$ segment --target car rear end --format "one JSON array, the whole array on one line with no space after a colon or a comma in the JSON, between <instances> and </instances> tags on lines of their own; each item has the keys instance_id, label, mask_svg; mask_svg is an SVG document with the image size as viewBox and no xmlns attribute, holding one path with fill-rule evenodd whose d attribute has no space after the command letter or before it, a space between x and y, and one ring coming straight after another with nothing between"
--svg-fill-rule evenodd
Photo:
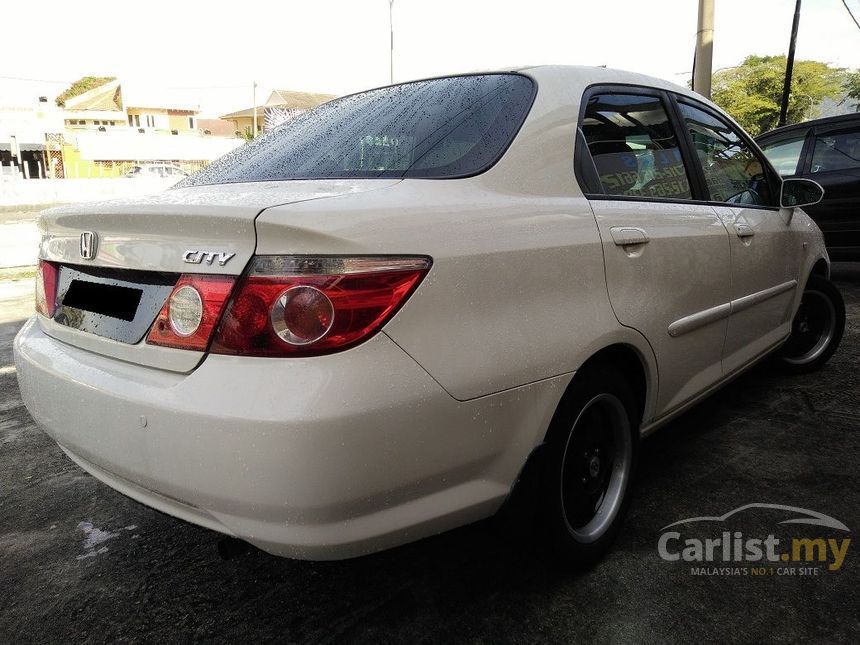
<instances>
[{"instance_id":1,"label":"car rear end","mask_svg":"<svg viewBox=\"0 0 860 645\"><path fill-rule=\"evenodd\" d=\"M43 237L37 284L37 315L22 329L15 343L16 363L24 402L37 421L77 463L114 487L150 505L222 531L256 539L260 546L287 541L273 527L314 525L332 504L344 505L342 478L369 461L355 458L378 441L385 422L372 416L426 393L433 379L384 336L370 338L407 298L432 266L426 257L254 256L255 238L253 221L262 207L242 191L189 188L133 204L77 207L47 213L42 219ZM392 181L289 185L273 191L257 185L269 204L382 188ZM367 472L347 486L359 500L388 489L391 479L380 485L378 470L375 483ZM401 398L391 391L390 384L366 379L370 371L397 374ZM291 554L302 556L304 542L327 544L335 538L322 538L291 536ZM205 216L196 214L188 198L209 191ZM366 341L368 345L346 354L327 356ZM344 424L373 433L372 442L361 430L348 433ZM343 406L350 400L363 402L363 408ZM199 243L189 249L184 239Z\"/></svg>"},{"instance_id":2,"label":"car rear end","mask_svg":"<svg viewBox=\"0 0 860 645\"><path fill-rule=\"evenodd\" d=\"M436 144L417 132L396 137L349 134L347 155L309 154L337 129L334 109L302 124L306 134L283 156L272 155L285 138L268 137L214 165L176 189L145 199L55 209L42 215L36 314L15 340L15 360L23 399L34 418L80 466L123 493L175 516L245 539L274 553L303 558L349 557L420 537L491 514L502 502L543 418L527 407L513 413L500 404L518 398L544 407L556 391L503 393L471 403L459 401L382 330L432 277L434 259L417 243L373 253L344 251L351 242L305 227L292 229L282 248L261 254L257 220L276 206L289 211L323 200L350 205L368 228L375 194L393 190L415 168L428 178L484 171L499 159L524 120L534 93L530 82L513 89L505 78L470 84L459 94L446 87L456 119L441 113ZM374 123L404 99L394 87L384 96L346 99L347 123L355 124L357 113ZM518 432L529 419L531 437L517 446L515 459L504 452L505 427ZM500 430L497 439L466 430L487 424ZM492 464L504 461L505 477L488 477ZM407 109L433 93L419 87ZM496 139L491 147L479 145L487 136Z\"/></svg>"}]
</instances>

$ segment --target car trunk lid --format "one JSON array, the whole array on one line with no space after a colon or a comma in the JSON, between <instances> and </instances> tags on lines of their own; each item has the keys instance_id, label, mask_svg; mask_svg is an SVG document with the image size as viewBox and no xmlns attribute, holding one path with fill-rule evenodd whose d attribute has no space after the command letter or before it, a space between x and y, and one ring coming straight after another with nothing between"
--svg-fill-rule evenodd
<instances>
[{"instance_id":1,"label":"car trunk lid","mask_svg":"<svg viewBox=\"0 0 860 645\"><path fill-rule=\"evenodd\" d=\"M257 244L254 221L265 208L393 186L398 180L331 180L245 183L181 188L146 197L51 209L42 214L39 224L41 231L40 258L58 266L56 308L53 318L39 317L42 328L48 334L71 345L133 363L180 372L190 371L200 362L203 352L158 347L146 344L146 334L181 273L240 275L253 255Z\"/></svg>"}]
</instances>

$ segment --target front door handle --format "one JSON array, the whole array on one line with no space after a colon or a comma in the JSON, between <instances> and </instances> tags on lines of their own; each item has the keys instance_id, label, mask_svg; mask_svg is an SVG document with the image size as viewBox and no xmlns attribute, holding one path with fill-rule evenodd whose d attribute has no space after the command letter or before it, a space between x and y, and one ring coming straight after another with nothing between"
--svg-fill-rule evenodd
<instances>
[{"instance_id":1,"label":"front door handle","mask_svg":"<svg viewBox=\"0 0 860 645\"><path fill-rule=\"evenodd\" d=\"M741 238L748 238L754 236L755 232L753 228L747 224L735 224L735 228L737 236Z\"/></svg>"},{"instance_id":2,"label":"front door handle","mask_svg":"<svg viewBox=\"0 0 860 645\"><path fill-rule=\"evenodd\" d=\"M644 244L651 240L644 229L633 227L613 227L609 229L615 244L619 246L628 246Z\"/></svg>"}]
</instances>

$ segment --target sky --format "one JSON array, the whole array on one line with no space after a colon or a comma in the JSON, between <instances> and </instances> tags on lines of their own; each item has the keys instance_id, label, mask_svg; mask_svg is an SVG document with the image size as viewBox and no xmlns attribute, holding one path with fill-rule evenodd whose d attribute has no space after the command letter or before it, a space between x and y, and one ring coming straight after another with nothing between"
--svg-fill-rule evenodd
<instances>
[{"instance_id":1,"label":"sky","mask_svg":"<svg viewBox=\"0 0 860 645\"><path fill-rule=\"evenodd\" d=\"M30 103L39 95L55 96L73 80L84 75L118 76L121 80L163 88L169 95L199 104L207 117L252 106L252 82L258 82L257 103L263 103L273 88L343 94L389 83L389 0L320 0L235 3L189 0L148 0L144 3L112 3L60 0L6 1L3 8L3 51L0 55L0 105ZM684 84L691 73L699 0L395 0L393 14L395 35L394 79L400 81L455 72L549 63L603 65L641 72ZM795 0L715 0L714 70L737 65L747 54L782 54L786 53ZM860 30L852 21L841 0L804 0L797 47L798 59L816 59L842 67L860 68ZM860 0L846 1L860 21Z\"/></svg>"}]
</instances>

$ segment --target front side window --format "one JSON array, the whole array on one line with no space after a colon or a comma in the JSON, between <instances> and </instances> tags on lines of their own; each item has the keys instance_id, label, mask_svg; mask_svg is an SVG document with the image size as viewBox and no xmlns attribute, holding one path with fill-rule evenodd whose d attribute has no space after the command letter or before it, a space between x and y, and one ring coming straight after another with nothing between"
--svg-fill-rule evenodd
<instances>
[{"instance_id":1,"label":"front side window","mask_svg":"<svg viewBox=\"0 0 860 645\"><path fill-rule=\"evenodd\" d=\"M774 202L763 163L744 142L732 126L708 112L681 102L680 108L691 137L693 145L703 170L711 201L731 204L773 206Z\"/></svg>"},{"instance_id":2,"label":"front side window","mask_svg":"<svg viewBox=\"0 0 860 645\"><path fill-rule=\"evenodd\" d=\"M535 86L529 78L518 74L488 74L444 78L403 84L369 91L331 101L300 115L221 158L187 180L183 185L300 179L361 178L449 178L466 176L481 172L497 161L508 147L530 109Z\"/></svg>"},{"instance_id":3,"label":"front side window","mask_svg":"<svg viewBox=\"0 0 860 645\"><path fill-rule=\"evenodd\" d=\"M762 149L768 159L781 176L791 176L796 174L805 139L805 134L802 134L795 138L782 140L774 143L762 145Z\"/></svg>"},{"instance_id":4,"label":"front side window","mask_svg":"<svg viewBox=\"0 0 860 645\"><path fill-rule=\"evenodd\" d=\"M855 169L860 168L860 131L820 135L816 137L810 171L813 173Z\"/></svg>"},{"instance_id":5,"label":"front side window","mask_svg":"<svg viewBox=\"0 0 860 645\"><path fill-rule=\"evenodd\" d=\"M645 197L688 200L692 198L688 178L675 135L661 99L655 96L607 93L594 95L588 100L581 128L604 192L609 195L633 197Z\"/></svg>"}]
</instances>

